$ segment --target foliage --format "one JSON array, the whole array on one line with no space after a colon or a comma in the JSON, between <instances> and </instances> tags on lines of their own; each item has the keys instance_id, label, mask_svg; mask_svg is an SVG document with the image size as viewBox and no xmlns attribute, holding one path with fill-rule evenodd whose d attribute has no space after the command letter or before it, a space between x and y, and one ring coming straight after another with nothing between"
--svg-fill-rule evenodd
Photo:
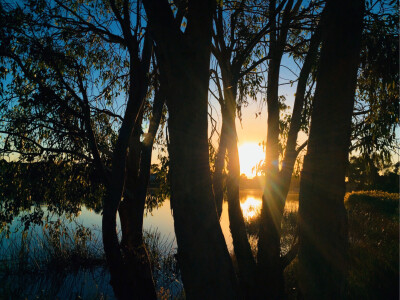
<instances>
[{"instance_id":1,"label":"foliage","mask_svg":"<svg viewBox=\"0 0 400 300\"><path fill-rule=\"evenodd\" d=\"M0 214L1 230L7 229L7 225L24 210L26 213L21 221L27 230L31 224L43 224L42 217L47 217L53 213L60 215L64 214L71 217L79 213L83 204L87 207L93 209L98 212L101 211L101 200L105 191L91 166L83 164L75 164L61 161L57 161L30 163L8 162L1 160L0 163L0 195L1 199L0 208ZM47 204L44 211L43 204Z\"/></svg>"},{"instance_id":2,"label":"foliage","mask_svg":"<svg viewBox=\"0 0 400 300\"><path fill-rule=\"evenodd\" d=\"M111 158L126 107L131 77L130 70L137 67L137 61L132 62L126 42L108 1L83 2L79 1L27 1L23 4L0 4L1 39L0 52L0 63L6 67L0 68L1 95L0 100L0 157L21 161L20 165L11 163L0 170L6 180L0 184L0 189L6 199L3 204L2 217L5 221L17 215L20 208L29 209L35 204L34 214L27 218L27 224L41 218L40 203L47 203L50 211L78 213L82 202L100 212L106 183L111 167ZM157 80L152 76L152 87L143 108L144 126L148 123ZM137 51L143 48L142 17L138 15L132 22L137 22ZM158 198L149 205L159 205Z\"/></svg>"},{"instance_id":3,"label":"foliage","mask_svg":"<svg viewBox=\"0 0 400 300\"><path fill-rule=\"evenodd\" d=\"M356 150L369 155L375 152L382 152L387 156L391 155L396 149L397 143L395 133L399 120L399 51L399 26L398 22L399 16L398 3L393 2L378 1L374 4L366 2L371 6L365 19L365 28L363 33L361 57L361 61L357 85L355 112L353 119L353 140L351 150Z\"/></svg>"},{"instance_id":4,"label":"foliage","mask_svg":"<svg viewBox=\"0 0 400 300\"><path fill-rule=\"evenodd\" d=\"M349 185L354 189L359 190L377 189L392 192L397 192L399 189L399 178L398 167L392 165L392 163L385 157L381 155L383 153L374 153L370 155L363 155L356 157L351 157L347 173Z\"/></svg>"},{"instance_id":5,"label":"foliage","mask_svg":"<svg viewBox=\"0 0 400 300\"><path fill-rule=\"evenodd\" d=\"M1 72L3 91L0 103L2 124L0 128L2 141L1 154L19 153L20 159L30 161L55 157L70 160L91 161L88 128L88 118L95 136L101 156L107 161L109 152L116 138L115 130L120 121L116 112L116 98L127 89L126 79L123 75L126 71L126 56L111 49L109 44L102 43L100 36L92 32L83 30L78 34L74 22L62 16L70 10L77 9L78 3L68 3L71 7L56 5L43 1L39 3L31 2L22 9L18 6L2 7L0 11L2 22L2 43L0 51L0 60L8 68L2 68ZM100 19L105 16L103 10L96 7ZM83 3L81 9L86 11Z\"/></svg>"},{"instance_id":6,"label":"foliage","mask_svg":"<svg viewBox=\"0 0 400 300\"><path fill-rule=\"evenodd\" d=\"M399 295L398 285L399 275L398 271L399 267L399 224L398 217L399 193L389 193L378 191L366 191L364 192L355 192L346 195L346 207L348 211L350 243L350 248L349 252L350 260L350 270L348 278L348 299L398 299Z\"/></svg>"},{"instance_id":7,"label":"foliage","mask_svg":"<svg viewBox=\"0 0 400 300\"><path fill-rule=\"evenodd\" d=\"M154 182L152 184L154 188L149 191L146 198L146 204L145 208L147 213L151 213L153 209L155 209L159 207L163 204L164 200L170 197L169 169L169 159L167 156L163 156L159 155L160 164L153 164L151 167L151 178L154 178Z\"/></svg>"},{"instance_id":8,"label":"foliage","mask_svg":"<svg viewBox=\"0 0 400 300\"><path fill-rule=\"evenodd\" d=\"M99 294L106 293L112 296L111 288L107 279L109 275L105 267L106 262L101 239L100 230L96 227L87 228L75 221L69 222L64 219L57 218L46 222L43 226L31 227L27 230L16 229L12 237L7 237L4 232L0 234L0 252L2 259L0 263L0 277L3 283L0 292L3 296L7 294L13 297L18 294L23 296L28 294L48 296L56 294L64 298L69 298L74 294L82 296L84 290L89 290L91 296L94 292ZM157 230L144 231L144 237L150 257L159 293L173 297L182 297L182 285L175 257L175 249L172 241L161 236ZM36 282L39 278L46 283L49 278L56 278L54 283L45 285ZM77 284L64 291L61 287L71 280ZM98 278L91 283L84 278L86 274ZM83 287L88 284L100 284L98 286ZM11 278L15 282L10 282ZM21 283L24 278L24 284Z\"/></svg>"},{"instance_id":9,"label":"foliage","mask_svg":"<svg viewBox=\"0 0 400 300\"><path fill-rule=\"evenodd\" d=\"M347 208L363 208L367 207L374 208L381 214L386 213L389 215L394 216L397 214L399 207L398 208L399 200L399 193L392 193L376 190L371 190L369 191L363 191L353 192L346 194L345 199L345 203Z\"/></svg>"}]
</instances>

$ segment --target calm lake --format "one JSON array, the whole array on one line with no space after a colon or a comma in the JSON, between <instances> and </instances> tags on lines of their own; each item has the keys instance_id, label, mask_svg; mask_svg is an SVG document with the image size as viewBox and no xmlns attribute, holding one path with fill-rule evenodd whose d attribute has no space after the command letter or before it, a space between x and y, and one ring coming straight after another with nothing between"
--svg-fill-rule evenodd
<instances>
[{"instance_id":1,"label":"calm lake","mask_svg":"<svg viewBox=\"0 0 400 300\"><path fill-rule=\"evenodd\" d=\"M169 199L166 199L162 205L162 206L155 209L144 218L144 230L158 231L164 240L171 241L176 248L173 218L171 212ZM262 189L241 189L239 194L241 206L246 223L251 224L258 216L260 212L262 203ZM64 222L71 222L72 226L77 223L89 228L97 228L100 232L101 226L101 221L102 217L101 213L97 213L93 210L89 209L82 205L80 213L71 221L66 218L62 218ZM230 251L232 250L232 239L229 228L228 205L226 201L224 201L222 215L220 221L221 227ZM285 212L295 212L298 208L298 193L289 193L287 199L285 207ZM17 216L10 225L11 231L15 233L19 231L20 223L19 219ZM46 206L42 204L41 208L46 212ZM57 219L59 216L54 215L52 219ZM27 214L27 212L20 214L22 215Z\"/></svg>"},{"instance_id":2,"label":"calm lake","mask_svg":"<svg viewBox=\"0 0 400 300\"><path fill-rule=\"evenodd\" d=\"M148 213L144 220L144 229L157 230L163 238L173 241L175 247L176 245L173 220L171 212L169 199L164 201L162 206L152 211L152 213ZM262 189L241 189L239 195L242 209L245 220L250 223L257 218L260 212L262 203ZM81 214L78 216L77 221L85 226L93 226L91 225L101 226L101 214L97 214L92 210L82 207ZM228 205L226 201L223 202L223 212L220 221L221 227L230 251L232 250L232 239L229 228ZM298 193L289 193L285 207L285 212L295 212L298 208Z\"/></svg>"}]
</instances>

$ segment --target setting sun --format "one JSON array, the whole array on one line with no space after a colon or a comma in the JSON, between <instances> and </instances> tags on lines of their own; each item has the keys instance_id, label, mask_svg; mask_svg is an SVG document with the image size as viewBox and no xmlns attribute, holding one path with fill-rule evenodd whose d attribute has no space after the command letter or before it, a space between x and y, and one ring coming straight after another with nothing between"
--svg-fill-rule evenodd
<instances>
[{"instance_id":1,"label":"setting sun","mask_svg":"<svg viewBox=\"0 0 400 300\"><path fill-rule=\"evenodd\" d=\"M264 153L262 147L256 143L245 143L240 146L238 150L239 150L240 167L240 172L241 174L245 174L248 178L253 178L256 174L254 167L258 164L260 163L260 161L264 160Z\"/></svg>"}]
</instances>

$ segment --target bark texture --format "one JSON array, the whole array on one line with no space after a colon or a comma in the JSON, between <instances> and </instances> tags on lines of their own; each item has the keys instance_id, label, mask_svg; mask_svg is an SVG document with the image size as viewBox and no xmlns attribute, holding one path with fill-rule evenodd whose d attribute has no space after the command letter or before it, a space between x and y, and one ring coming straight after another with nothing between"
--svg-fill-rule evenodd
<instances>
[{"instance_id":1,"label":"bark texture","mask_svg":"<svg viewBox=\"0 0 400 300\"><path fill-rule=\"evenodd\" d=\"M364 4L363 0L351 1L328 1L326 7L326 22L322 28L322 46L320 63L318 71L308 148L301 177L299 205L299 283L302 295L306 299L342 299L344 295L345 277L347 266L348 235L347 228L347 218L343 201L345 190L344 178L350 140L351 121L359 58Z\"/></svg>"},{"instance_id":2,"label":"bark texture","mask_svg":"<svg viewBox=\"0 0 400 300\"><path fill-rule=\"evenodd\" d=\"M187 298L192 299L234 299L238 297L237 285L233 267L222 232L216 210L212 188L209 161L207 128L208 124L208 90L211 43L212 15L216 4L212 1L198 1L188 1L188 25L184 34L177 28L168 1L144 1L146 12L150 20L154 20L151 30L158 47L157 57L159 62L162 82L166 87L166 94L169 117L168 121L170 142L169 146L171 189L171 206L174 218L174 224L178 247L178 259Z\"/></svg>"}]
</instances>

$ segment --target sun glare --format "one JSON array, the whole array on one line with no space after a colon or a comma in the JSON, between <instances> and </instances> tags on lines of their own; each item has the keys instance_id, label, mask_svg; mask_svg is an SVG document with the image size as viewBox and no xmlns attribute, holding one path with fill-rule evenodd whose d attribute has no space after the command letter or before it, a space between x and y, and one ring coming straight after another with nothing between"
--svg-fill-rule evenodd
<instances>
[{"instance_id":1,"label":"sun glare","mask_svg":"<svg viewBox=\"0 0 400 300\"><path fill-rule=\"evenodd\" d=\"M239 147L240 172L241 174L245 174L248 178L253 178L256 174L255 170L255 166L260 163L260 161L264 160L264 153L262 147L256 143L245 143Z\"/></svg>"},{"instance_id":2,"label":"sun glare","mask_svg":"<svg viewBox=\"0 0 400 300\"><path fill-rule=\"evenodd\" d=\"M248 197L245 202L240 203L240 204L243 214L243 215L247 222L251 221L260 214L262 204L262 200L256 199L252 197Z\"/></svg>"}]
</instances>

